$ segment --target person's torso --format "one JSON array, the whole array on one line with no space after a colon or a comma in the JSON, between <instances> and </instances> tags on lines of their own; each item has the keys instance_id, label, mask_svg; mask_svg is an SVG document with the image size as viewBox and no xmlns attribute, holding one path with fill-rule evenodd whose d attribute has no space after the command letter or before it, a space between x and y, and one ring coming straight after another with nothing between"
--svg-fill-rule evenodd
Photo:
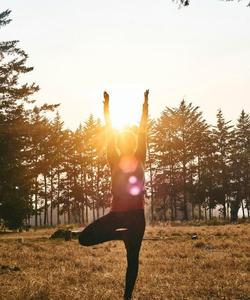
<instances>
[{"instance_id":1,"label":"person's torso","mask_svg":"<svg viewBox=\"0 0 250 300\"><path fill-rule=\"evenodd\" d=\"M145 180L144 175L144 171L142 162L135 156L121 156L118 161L114 163L111 170L112 184L112 200L111 211L123 211L137 209L144 209L144 182Z\"/></svg>"}]
</instances>

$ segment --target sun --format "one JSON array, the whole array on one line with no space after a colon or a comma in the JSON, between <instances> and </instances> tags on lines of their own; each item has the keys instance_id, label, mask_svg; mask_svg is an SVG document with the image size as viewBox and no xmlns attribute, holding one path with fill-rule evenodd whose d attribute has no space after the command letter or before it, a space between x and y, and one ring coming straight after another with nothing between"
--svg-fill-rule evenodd
<instances>
[{"instance_id":1,"label":"sun","mask_svg":"<svg viewBox=\"0 0 250 300\"><path fill-rule=\"evenodd\" d=\"M126 112L121 112L118 110L117 110L112 113L111 112L111 117L112 127L117 128L115 129L121 130L127 127L132 124L133 124L133 120L129 119L129 114Z\"/></svg>"},{"instance_id":2,"label":"sun","mask_svg":"<svg viewBox=\"0 0 250 300\"><path fill-rule=\"evenodd\" d=\"M130 127L135 125L138 126L141 118L143 104L144 98L144 88L140 86L133 84L127 83L123 85L108 84L102 89L107 91L110 95L109 102L109 108L112 126L119 131L125 128Z\"/></svg>"},{"instance_id":3,"label":"sun","mask_svg":"<svg viewBox=\"0 0 250 300\"><path fill-rule=\"evenodd\" d=\"M133 103L132 105L131 101L120 101L113 102L113 100L111 104L110 102L110 111L112 126L117 129L121 130L129 126L136 125L138 125L138 120L139 122L141 112L139 108L140 104L138 103Z\"/></svg>"}]
</instances>

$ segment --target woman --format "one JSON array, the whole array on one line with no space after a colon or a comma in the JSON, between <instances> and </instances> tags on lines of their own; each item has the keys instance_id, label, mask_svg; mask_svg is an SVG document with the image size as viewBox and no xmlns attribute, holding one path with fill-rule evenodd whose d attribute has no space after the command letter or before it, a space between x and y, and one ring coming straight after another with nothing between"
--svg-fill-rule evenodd
<instances>
[{"instance_id":1,"label":"woman","mask_svg":"<svg viewBox=\"0 0 250 300\"><path fill-rule=\"evenodd\" d=\"M126 131L120 134L116 143L111 124L109 110L109 96L107 92L104 92L104 112L106 125L107 139L107 158L111 169L112 189L112 202L110 212L106 215L98 219L86 227L81 233L79 237L80 245L89 246L113 240L123 240L127 251L127 262L126 281L124 295L125 300L131 299L138 272L139 258L140 249L145 229L144 200L144 167L146 156L146 132L148 113L148 98L149 90L145 90L144 97L143 111L137 136L131 131Z\"/></svg>"}]
</instances>

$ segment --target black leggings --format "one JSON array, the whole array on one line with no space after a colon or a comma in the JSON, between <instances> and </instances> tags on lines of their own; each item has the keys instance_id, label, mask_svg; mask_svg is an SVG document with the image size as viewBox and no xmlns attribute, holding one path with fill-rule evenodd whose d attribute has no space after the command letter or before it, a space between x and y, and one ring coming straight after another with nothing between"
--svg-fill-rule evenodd
<instances>
[{"instance_id":1,"label":"black leggings","mask_svg":"<svg viewBox=\"0 0 250 300\"><path fill-rule=\"evenodd\" d=\"M126 248L127 254L127 260L126 283L124 295L124 299L131 299L138 272L139 260L139 255L141 244L143 237L145 229L145 217L143 208L124 212L110 212L106 215L98 219L90 224L81 232L79 236L79 240L80 244L85 246L89 246L113 240L123 240ZM116 230L118 229L125 229L123 230Z\"/></svg>"}]
</instances>

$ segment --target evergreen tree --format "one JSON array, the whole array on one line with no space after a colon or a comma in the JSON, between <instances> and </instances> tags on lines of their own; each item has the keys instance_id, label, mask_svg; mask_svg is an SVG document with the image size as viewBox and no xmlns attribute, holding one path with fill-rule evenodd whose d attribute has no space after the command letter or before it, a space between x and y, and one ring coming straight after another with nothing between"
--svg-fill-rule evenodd
<instances>
[{"instance_id":1,"label":"evergreen tree","mask_svg":"<svg viewBox=\"0 0 250 300\"><path fill-rule=\"evenodd\" d=\"M187 220L188 218L188 202L190 202L191 190L193 182L194 170L196 173L196 169L194 166L196 162L194 161L197 157L199 148L199 141L205 134L208 126L202 116L202 112L198 111L199 107L194 107L191 103L187 104L183 100L178 108L170 110L171 114L171 121L174 131L174 135L172 138L174 142L174 147L175 151L174 155L178 158L179 162L179 169L181 173L182 182L183 202L183 207L184 219Z\"/></svg>"},{"instance_id":2,"label":"evergreen tree","mask_svg":"<svg viewBox=\"0 0 250 300\"><path fill-rule=\"evenodd\" d=\"M56 207L57 213L57 225L61 224L60 223L60 219L61 189L61 179L63 175L63 171L64 153L65 143L63 125L64 124L61 118L59 113L58 110L52 124L52 140L54 144L54 166L55 170L56 182L54 206L52 204L51 207L51 212L54 207ZM51 218L51 223L52 221L52 216Z\"/></svg>"},{"instance_id":3,"label":"evergreen tree","mask_svg":"<svg viewBox=\"0 0 250 300\"><path fill-rule=\"evenodd\" d=\"M166 210L170 208L171 214L171 219L176 219L178 210L183 210L183 218L188 220L188 203L192 203L192 187L197 177L196 161L199 149L199 142L206 133L208 126L202 117L202 113L198 111L198 107L193 107L191 103L187 104L183 100L178 108L166 108L159 119L156 126L155 143L156 159L158 166L158 173L156 179L157 190L156 194L162 198L162 206L164 211L164 219L166 219Z\"/></svg>"},{"instance_id":4,"label":"evergreen tree","mask_svg":"<svg viewBox=\"0 0 250 300\"><path fill-rule=\"evenodd\" d=\"M233 126L230 125L231 121L225 121L223 114L220 109L217 114L217 124L213 130L213 140L215 148L216 153L213 166L215 171L215 187L213 191L213 197L217 202L218 204L222 205L222 210L223 218L225 219L228 217L231 187L231 152L233 132L232 130Z\"/></svg>"},{"instance_id":5,"label":"evergreen tree","mask_svg":"<svg viewBox=\"0 0 250 300\"><path fill-rule=\"evenodd\" d=\"M234 133L232 152L231 161L232 159L232 177L233 193L233 197L231 201L231 221L237 221L239 208L242 207L243 217L244 219L245 217L244 209L247 208L248 216L249 218L249 213L250 205L249 201L250 197L250 116L243 110L238 120Z\"/></svg>"},{"instance_id":6,"label":"evergreen tree","mask_svg":"<svg viewBox=\"0 0 250 300\"><path fill-rule=\"evenodd\" d=\"M216 203L213 197L213 193L215 184L214 177L214 167L215 147L213 141L212 133L209 127L200 137L197 144L197 177L194 185L193 196L194 205L198 205L199 210L198 211L198 216L200 220L204 217L202 214L202 206L205 211L205 217L207 217L207 208L209 211L209 219L213 218L212 217L212 210L216 207ZM194 212L193 215L194 218Z\"/></svg>"},{"instance_id":7,"label":"evergreen tree","mask_svg":"<svg viewBox=\"0 0 250 300\"><path fill-rule=\"evenodd\" d=\"M11 228L17 228L22 226L24 220L30 209L30 194L31 184L30 179L25 162L25 151L29 138L27 134L29 125L28 122L28 113L24 107L24 103L30 103L29 96L38 91L38 87L35 83L29 84L19 84L19 79L20 75L30 72L34 68L26 66L27 55L23 50L18 47L18 41L9 41L7 42L0 42L0 150L0 217L4 220L5 224ZM9 23L10 10L7 10L0 14L0 25L1 27Z\"/></svg>"}]
</instances>

